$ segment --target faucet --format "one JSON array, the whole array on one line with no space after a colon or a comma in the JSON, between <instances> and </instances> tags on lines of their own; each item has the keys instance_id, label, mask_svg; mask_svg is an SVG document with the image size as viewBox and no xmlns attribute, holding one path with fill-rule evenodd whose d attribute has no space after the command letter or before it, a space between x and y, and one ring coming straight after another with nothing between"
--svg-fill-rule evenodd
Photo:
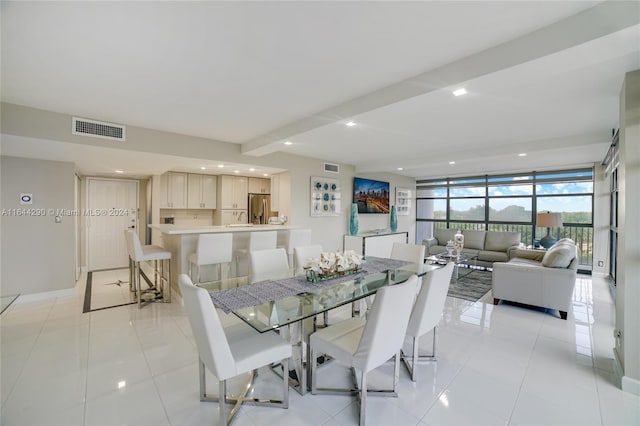
<instances>
[{"instance_id":1,"label":"faucet","mask_svg":"<svg viewBox=\"0 0 640 426\"><path fill-rule=\"evenodd\" d=\"M247 215L245 211L240 211L240 212L238 216L238 222L242 221L241 220L242 215L244 214L245 216Z\"/></svg>"}]
</instances>

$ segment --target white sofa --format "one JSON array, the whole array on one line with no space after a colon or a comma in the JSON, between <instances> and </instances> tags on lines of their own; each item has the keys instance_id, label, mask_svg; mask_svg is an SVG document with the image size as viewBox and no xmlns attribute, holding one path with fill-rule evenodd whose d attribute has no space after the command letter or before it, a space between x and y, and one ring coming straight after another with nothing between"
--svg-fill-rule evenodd
<instances>
[{"instance_id":1,"label":"white sofa","mask_svg":"<svg viewBox=\"0 0 640 426\"><path fill-rule=\"evenodd\" d=\"M561 318L567 320L567 313L572 305L572 297L575 284L578 263L577 254L577 247L571 239L563 239L554 244L548 251L518 249L513 253L514 257L505 263L497 262L493 264L492 289L495 306L502 300L558 310Z\"/></svg>"},{"instance_id":2,"label":"white sofa","mask_svg":"<svg viewBox=\"0 0 640 426\"><path fill-rule=\"evenodd\" d=\"M473 255L477 256L476 266L492 267L494 262L506 262L512 257L511 252L521 246L521 234L518 232L508 232L476 230L462 230L464 238L463 254ZM433 238L423 240L423 245L427 246L425 251L427 255L434 255L442 253L446 253L446 245L449 240L453 241L458 229L451 229L435 228Z\"/></svg>"}]
</instances>

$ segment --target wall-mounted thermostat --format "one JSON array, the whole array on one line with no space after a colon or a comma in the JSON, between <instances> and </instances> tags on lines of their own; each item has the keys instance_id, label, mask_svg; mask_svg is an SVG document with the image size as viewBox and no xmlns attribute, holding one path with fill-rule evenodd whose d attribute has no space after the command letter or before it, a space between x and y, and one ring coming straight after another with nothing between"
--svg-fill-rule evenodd
<instances>
[{"instance_id":1,"label":"wall-mounted thermostat","mask_svg":"<svg viewBox=\"0 0 640 426\"><path fill-rule=\"evenodd\" d=\"M32 194L28 193L21 193L20 196L20 204L32 204Z\"/></svg>"}]
</instances>

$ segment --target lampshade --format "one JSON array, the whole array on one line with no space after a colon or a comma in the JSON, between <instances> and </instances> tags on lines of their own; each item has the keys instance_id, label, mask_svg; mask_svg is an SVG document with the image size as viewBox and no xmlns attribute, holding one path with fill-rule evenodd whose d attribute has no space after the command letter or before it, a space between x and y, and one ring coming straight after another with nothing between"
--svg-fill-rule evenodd
<instances>
[{"instance_id":1,"label":"lampshade","mask_svg":"<svg viewBox=\"0 0 640 426\"><path fill-rule=\"evenodd\" d=\"M545 213L537 213L537 227L562 227L563 223L561 213L554 213L549 212Z\"/></svg>"}]
</instances>

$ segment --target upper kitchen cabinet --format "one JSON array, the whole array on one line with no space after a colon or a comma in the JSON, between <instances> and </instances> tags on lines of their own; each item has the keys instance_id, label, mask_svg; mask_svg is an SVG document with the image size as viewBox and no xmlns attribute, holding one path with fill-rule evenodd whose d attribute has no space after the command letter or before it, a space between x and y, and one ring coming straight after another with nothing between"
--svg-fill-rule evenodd
<instances>
[{"instance_id":1,"label":"upper kitchen cabinet","mask_svg":"<svg viewBox=\"0 0 640 426\"><path fill-rule=\"evenodd\" d=\"M271 183L270 179L259 178L249 177L248 180L248 192L251 193L266 194L270 194L271 190Z\"/></svg>"},{"instance_id":2,"label":"upper kitchen cabinet","mask_svg":"<svg viewBox=\"0 0 640 426\"><path fill-rule=\"evenodd\" d=\"M218 206L219 209L241 209L246 210L248 206L248 201L247 197L248 193L248 178L244 176L238 176L220 175L218 181L220 202Z\"/></svg>"},{"instance_id":3,"label":"upper kitchen cabinet","mask_svg":"<svg viewBox=\"0 0 640 426\"><path fill-rule=\"evenodd\" d=\"M168 172L161 175L160 184L160 197L159 208L172 208L176 209L183 208L187 208L187 186L188 184L187 173L173 172Z\"/></svg>"},{"instance_id":4,"label":"upper kitchen cabinet","mask_svg":"<svg viewBox=\"0 0 640 426\"><path fill-rule=\"evenodd\" d=\"M279 186L280 182L280 176L277 174L272 175L270 182L271 200L271 211L280 211L280 190Z\"/></svg>"},{"instance_id":5,"label":"upper kitchen cabinet","mask_svg":"<svg viewBox=\"0 0 640 426\"><path fill-rule=\"evenodd\" d=\"M216 209L216 188L217 180L216 176L196 174L188 174L188 191L187 208L192 209Z\"/></svg>"}]
</instances>

